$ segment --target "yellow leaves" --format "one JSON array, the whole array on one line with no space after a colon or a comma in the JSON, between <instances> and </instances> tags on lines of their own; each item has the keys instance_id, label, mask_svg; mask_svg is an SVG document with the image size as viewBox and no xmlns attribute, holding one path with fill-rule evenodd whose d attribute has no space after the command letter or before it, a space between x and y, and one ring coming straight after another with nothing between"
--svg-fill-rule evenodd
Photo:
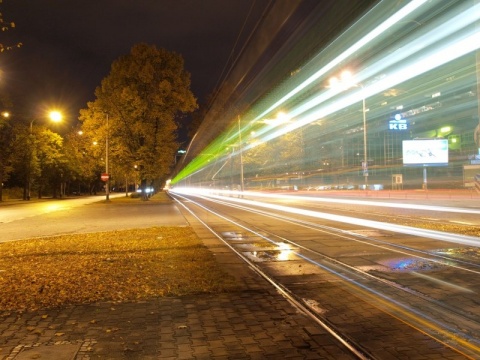
<instances>
[{"instance_id":1,"label":"yellow leaves","mask_svg":"<svg viewBox=\"0 0 480 360\"><path fill-rule=\"evenodd\" d=\"M141 300L150 297L184 295L202 292L217 292L234 287L232 278L224 275L216 263L213 255L207 250L189 227L156 227L156 228L128 230L90 234L79 234L41 239L36 239L0 244L0 275L0 286L2 293L0 300L0 311L40 309L65 305L106 301L116 302Z\"/></svg>"},{"instance_id":2,"label":"yellow leaves","mask_svg":"<svg viewBox=\"0 0 480 360\"><path fill-rule=\"evenodd\" d=\"M36 327L32 326L27 326L27 330L36 335L41 335L42 331L41 329L37 329Z\"/></svg>"},{"instance_id":3,"label":"yellow leaves","mask_svg":"<svg viewBox=\"0 0 480 360\"><path fill-rule=\"evenodd\" d=\"M438 230L453 233L465 235L470 236L475 236L480 237L480 228L477 226L459 225L450 223L446 223L440 224L436 222L429 223L427 222L418 222L413 220L401 219L397 223L404 225L422 228L434 230Z\"/></svg>"}]
</instances>

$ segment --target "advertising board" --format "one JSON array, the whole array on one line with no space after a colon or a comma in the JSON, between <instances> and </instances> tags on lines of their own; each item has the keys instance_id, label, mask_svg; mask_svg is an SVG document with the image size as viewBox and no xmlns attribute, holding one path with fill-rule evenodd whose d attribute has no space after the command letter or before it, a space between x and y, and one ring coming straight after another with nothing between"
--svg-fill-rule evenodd
<instances>
[{"instance_id":1,"label":"advertising board","mask_svg":"<svg viewBox=\"0 0 480 360\"><path fill-rule=\"evenodd\" d=\"M448 139L423 139L421 140L405 140L402 142L403 164L405 166L448 166Z\"/></svg>"}]
</instances>

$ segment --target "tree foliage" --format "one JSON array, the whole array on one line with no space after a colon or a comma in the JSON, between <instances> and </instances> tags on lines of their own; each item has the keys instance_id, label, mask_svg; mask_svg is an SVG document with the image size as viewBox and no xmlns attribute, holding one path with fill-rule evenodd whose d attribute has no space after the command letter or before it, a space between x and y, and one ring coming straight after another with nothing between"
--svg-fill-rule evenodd
<instances>
[{"instance_id":1,"label":"tree foliage","mask_svg":"<svg viewBox=\"0 0 480 360\"><path fill-rule=\"evenodd\" d=\"M31 193L36 192L39 198L42 196L43 190L50 186L51 192L56 198L59 185L63 176L67 171L67 165L65 156L63 150L63 138L58 134L42 126L33 126L30 130L27 126L19 125L13 128L12 137L10 162L15 171L18 178L23 180L24 190L24 201L28 198L27 190L29 181L31 186Z\"/></svg>"},{"instance_id":2,"label":"tree foliage","mask_svg":"<svg viewBox=\"0 0 480 360\"><path fill-rule=\"evenodd\" d=\"M63 150L63 139L60 135L45 128L39 128L40 131L35 136L35 156L32 161L35 161L35 170L33 173L33 181L36 186L39 198L41 198L43 190L47 184L52 185L52 193L54 197L57 197L57 193L59 186L67 172L67 162Z\"/></svg>"},{"instance_id":3,"label":"tree foliage","mask_svg":"<svg viewBox=\"0 0 480 360\"><path fill-rule=\"evenodd\" d=\"M75 183L78 187L74 190L79 193L85 191L91 194L95 194L100 183L99 174L103 171L102 164L102 151L99 146L92 143L91 139L85 136L81 132L75 131L66 135L64 143L64 151L68 166L68 177L71 183Z\"/></svg>"},{"instance_id":4,"label":"tree foliage","mask_svg":"<svg viewBox=\"0 0 480 360\"><path fill-rule=\"evenodd\" d=\"M15 28L15 23L13 22L9 22L5 20L2 12L0 12L0 28L2 32ZM9 45L2 42L1 44L0 42L0 52L5 52L3 51L14 49L12 48L17 48L22 46L22 43L18 43L13 45ZM0 4L4 1L0 0Z\"/></svg>"},{"instance_id":5,"label":"tree foliage","mask_svg":"<svg viewBox=\"0 0 480 360\"><path fill-rule=\"evenodd\" d=\"M299 171L301 168L301 160L303 156L302 134L299 131L286 134L278 138L272 140L267 143L261 142L245 151L243 155L243 161L245 165L245 173L252 177L264 175L281 175L285 173Z\"/></svg>"},{"instance_id":6,"label":"tree foliage","mask_svg":"<svg viewBox=\"0 0 480 360\"><path fill-rule=\"evenodd\" d=\"M184 68L183 58L177 54L145 44L134 45L130 53L117 59L112 65L109 75L103 79L100 86L95 91L95 101L87 103L87 108L80 111L83 133L92 139L96 137L104 144L108 134L111 164L119 168L132 168L136 165L140 172L140 176L143 182L152 182L169 174L178 146L176 139L177 124L176 116L194 111L198 105L190 89L190 75Z\"/></svg>"}]
</instances>

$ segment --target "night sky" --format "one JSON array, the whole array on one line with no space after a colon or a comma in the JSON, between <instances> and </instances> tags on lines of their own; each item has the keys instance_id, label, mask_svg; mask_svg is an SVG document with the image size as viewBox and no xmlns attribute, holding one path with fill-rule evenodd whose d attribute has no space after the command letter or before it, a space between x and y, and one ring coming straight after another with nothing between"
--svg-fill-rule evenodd
<instances>
[{"instance_id":1,"label":"night sky","mask_svg":"<svg viewBox=\"0 0 480 360\"><path fill-rule=\"evenodd\" d=\"M63 110L72 124L76 121L79 109L86 107L87 101L94 100L94 90L109 73L112 62L122 55L127 54L133 45L143 42L181 54L185 60L185 68L192 74L192 90L199 102L203 102L206 96L213 91L232 52L234 57L270 3L270 0L52 0L4 0L0 6L5 22L15 21L16 28L0 34L2 43L8 46L22 41L23 47L0 54L0 87L13 97L16 105L15 110L25 116L37 116L40 111L49 107L57 107Z\"/></svg>"}]
</instances>

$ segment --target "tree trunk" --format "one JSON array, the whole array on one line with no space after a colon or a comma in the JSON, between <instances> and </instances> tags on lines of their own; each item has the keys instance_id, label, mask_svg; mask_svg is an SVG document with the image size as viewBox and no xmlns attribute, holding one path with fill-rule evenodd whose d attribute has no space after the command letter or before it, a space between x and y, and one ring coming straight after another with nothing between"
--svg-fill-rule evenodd
<instances>
[{"instance_id":1,"label":"tree trunk","mask_svg":"<svg viewBox=\"0 0 480 360\"><path fill-rule=\"evenodd\" d=\"M29 181L29 177L28 174L25 178L25 182L23 188L23 200L30 200L30 197L28 193L29 191L29 187L28 183Z\"/></svg>"},{"instance_id":2,"label":"tree trunk","mask_svg":"<svg viewBox=\"0 0 480 360\"><path fill-rule=\"evenodd\" d=\"M2 165L0 163L0 202L4 201L3 200L3 178L4 170Z\"/></svg>"},{"instance_id":3,"label":"tree trunk","mask_svg":"<svg viewBox=\"0 0 480 360\"><path fill-rule=\"evenodd\" d=\"M142 179L141 182L141 192L142 196L141 197L143 201L147 201L148 199L148 195L146 189L147 191L147 181L146 179Z\"/></svg>"}]
</instances>

